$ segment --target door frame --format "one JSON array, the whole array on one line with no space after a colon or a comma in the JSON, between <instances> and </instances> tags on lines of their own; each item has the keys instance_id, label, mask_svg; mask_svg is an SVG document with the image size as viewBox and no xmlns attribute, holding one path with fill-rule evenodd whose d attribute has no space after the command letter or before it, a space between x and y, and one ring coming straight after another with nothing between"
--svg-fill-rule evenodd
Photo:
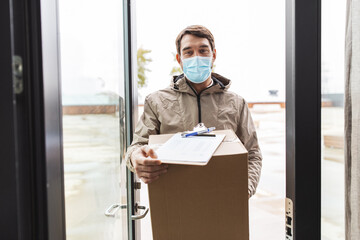
<instances>
[{"instance_id":1,"label":"door frame","mask_svg":"<svg viewBox=\"0 0 360 240\"><path fill-rule=\"evenodd\" d=\"M291 228L292 238L287 239L321 239L321 0L287 0L286 3L286 198L292 202L292 212L293 216ZM136 94L132 97L136 98Z\"/></svg>"},{"instance_id":2,"label":"door frame","mask_svg":"<svg viewBox=\"0 0 360 240\"><path fill-rule=\"evenodd\" d=\"M138 118L138 102L136 65L137 61L136 55L137 53L136 35L135 6L135 0L123 0L123 9L124 43L124 68L125 90L125 106L126 128L126 146L129 147L133 139L133 134ZM132 220L132 216L136 214L134 209L135 203L139 201L139 191L136 191L135 186L135 175L127 168L127 194L128 238L129 240L140 239L140 222L138 221Z\"/></svg>"},{"instance_id":3,"label":"door frame","mask_svg":"<svg viewBox=\"0 0 360 240\"><path fill-rule=\"evenodd\" d=\"M1 131L0 138L1 149L0 154L1 161L0 174L0 185L1 189L0 208L2 215L0 219L0 228L7 231L0 231L0 239L20 239L20 232L29 233L32 229L25 229L24 224L20 223L22 217L17 213L24 212L20 210L20 197L18 192L21 188L20 178L18 178L19 172L16 165L18 164L17 149L18 147L16 143L17 140L15 110L13 88L12 58L13 52L12 46L13 36L11 27L13 23L11 16L12 16L10 1L0 1L0 29L1 33L0 44L1 51L0 58L0 74L3 78L0 82L0 127Z\"/></svg>"},{"instance_id":4,"label":"door frame","mask_svg":"<svg viewBox=\"0 0 360 240\"><path fill-rule=\"evenodd\" d=\"M2 220L0 220L1 229L8 229L0 233L0 239L41 239L66 240L64 181L62 135L62 111L58 30L58 5L57 0L36 0L32 1L20 0L0 2L0 11L2 19L0 23L1 39L0 72L4 79L0 83L0 92L1 106L0 126L1 130L0 139L2 146L1 156L0 179L4 195L1 199ZM23 65L23 78L24 88L22 93L14 95L12 61L14 54L21 57ZM128 105L126 114L130 115L126 120L127 124L132 122L138 115L130 109L138 105L125 100ZM137 89L128 91L127 98L132 99L132 92ZM126 131L128 142L130 138L131 129ZM131 89L131 80L126 87ZM129 239L133 239L134 235L129 234ZM42 17L47 21L41 21ZM131 180L133 175L129 174Z\"/></svg>"},{"instance_id":5,"label":"door frame","mask_svg":"<svg viewBox=\"0 0 360 240\"><path fill-rule=\"evenodd\" d=\"M2 132L0 136L2 164L0 178L4 195L1 200L2 217L1 226L6 227L7 231L0 234L3 239L24 239L30 235L35 239L65 239L65 220L61 122L61 105L57 27L57 0L41 0L35 1L13 0L0 2L1 19L0 23L1 39L0 72L3 79L0 83L0 125ZM321 239L321 91L321 0L286 0L286 7L286 125L286 197L292 200L294 217L293 222L293 239ZM126 111L127 115L127 145L131 142L137 115L136 109L137 105L136 83L134 76L134 37L134 1L124 0L124 33L125 39L124 48L129 51L126 56L125 67L127 95ZM11 61L13 53L22 56L24 69L24 93L20 96L13 95L13 89ZM128 172L129 205L134 203L133 174ZM129 219L129 240L136 237L135 224ZM129 210L129 218L133 213L132 206ZM41 21L41 16L46 16L47 21Z\"/></svg>"},{"instance_id":6,"label":"door frame","mask_svg":"<svg viewBox=\"0 0 360 240\"><path fill-rule=\"evenodd\" d=\"M321 0L287 0L286 3L286 191L287 203L286 210L292 200L292 224L288 226L294 238L286 238L288 239L321 239Z\"/></svg>"},{"instance_id":7,"label":"door frame","mask_svg":"<svg viewBox=\"0 0 360 240\"><path fill-rule=\"evenodd\" d=\"M8 145L4 150L5 155L1 158L7 160L1 163L7 165L0 167L6 173L1 175L2 183L10 183L6 189L6 195L9 199L1 197L1 206L5 206L2 217L6 222L1 224L8 230L0 233L2 239L65 239L65 221L63 175L60 94L60 86L58 66L57 27L57 10L56 1L35 1L13 0L1 2L1 15L3 19L0 24L2 36L1 49L2 72L4 77L1 83L5 86L0 88L1 102L1 110L7 110L1 114L0 126L6 134L1 134L1 142L8 140L2 147ZM22 74L23 88L16 94L12 83L15 75L12 69L13 56L22 59ZM46 16L47 21L41 22L41 16Z\"/></svg>"}]
</instances>

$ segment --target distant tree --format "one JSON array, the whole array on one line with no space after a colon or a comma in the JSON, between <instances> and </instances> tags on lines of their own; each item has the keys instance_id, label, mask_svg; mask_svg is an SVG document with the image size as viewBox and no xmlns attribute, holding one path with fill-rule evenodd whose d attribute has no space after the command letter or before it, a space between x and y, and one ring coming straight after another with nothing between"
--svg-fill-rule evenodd
<instances>
[{"instance_id":1,"label":"distant tree","mask_svg":"<svg viewBox=\"0 0 360 240\"><path fill-rule=\"evenodd\" d=\"M138 82L138 88L142 88L142 87L146 86L146 79L147 81L146 73L151 71L150 69L146 68L146 65L153 60L146 55L152 52L150 51L152 50L144 49L141 47L140 47L137 52L137 65L138 75L138 79L137 84Z\"/></svg>"},{"instance_id":2,"label":"distant tree","mask_svg":"<svg viewBox=\"0 0 360 240\"><path fill-rule=\"evenodd\" d=\"M176 66L173 67L170 73L171 76L175 75L179 75L183 73L183 72L176 59L176 54L172 52L173 58L174 62L175 60Z\"/></svg>"}]
</instances>

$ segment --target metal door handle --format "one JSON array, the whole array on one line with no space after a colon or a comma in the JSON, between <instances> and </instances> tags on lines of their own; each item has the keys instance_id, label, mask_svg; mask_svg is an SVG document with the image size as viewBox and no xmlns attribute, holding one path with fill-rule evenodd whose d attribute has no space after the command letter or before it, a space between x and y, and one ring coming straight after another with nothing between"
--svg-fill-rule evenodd
<instances>
[{"instance_id":1,"label":"metal door handle","mask_svg":"<svg viewBox=\"0 0 360 240\"><path fill-rule=\"evenodd\" d=\"M109 217L115 217L116 212L120 209L126 209L127 207L127 205L116 204L112 204L105 212L104 214ZM138 220L142 219L146 216L149 211L149 208L144 206L142 206L137 203L136 203L134 207L135 212L138 212L139 209L143 210L145 211L141 214L137 215L132 215L131 218L133 220Z\"/></svg>"},{"instance_id":2,"label":"metal door handle","mask_svg":"<svg viewBox=\"0 0 360 240\"><path fill-rule=\"evenodd\" d=\"M115 217L116 212L120 209L126 209L127 207L127 205L116 204L112 204L105 212L104 214L109 217Z\"/></svg>"},{"instance_id":3,"label":"metal door handle","mask_svg":"<svg viewBox=\"0 0 360 240\"><path fill-rule=\"evenodd\" d=\"M148 207L140 206L136 204L135 207L135 209L140 209L145 210L142 214L136 215L132 215L131 218L133 220L138 220L142 219L146 216L149 211L149 208Z\"/></svg>"}]
</instances>

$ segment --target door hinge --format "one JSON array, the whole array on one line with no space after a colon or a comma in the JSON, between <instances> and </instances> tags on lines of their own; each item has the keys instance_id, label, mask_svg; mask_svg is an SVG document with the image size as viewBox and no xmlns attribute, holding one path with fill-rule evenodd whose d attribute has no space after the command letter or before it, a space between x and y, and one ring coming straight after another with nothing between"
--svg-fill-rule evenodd
<instances>
[{"instance_id":1,"label":"door hinge","mask_svg":"<svg viewBox=\"0 0 360 240\"><path fill-rule=\"evenodd\" d=\"M293 238L294 221L293 212L293 203L291 199L287 198L286 199L285 205L286 203L285 210L286 213L285 218L286 216L285 222L286 222L285 226L286 240L292 240Z\"/></svg>"},{"instance_id":2,"label":"door hinge","mask_svg":"<svg viewBox=\"0 0 360 240\"><path fill-rule=\"evenodd\" d=\"M141 182L135 181L134 184L134 189L137 190L141 189Z\"/></svg>"},{"instance_id":3,"label":"door hinge","mask_svg":"<svg viewBox=\"0 0 360 240\"><path fill-rule=\"evenodd\" d=\"M12 63L13 81L13 86L15 94L20 94L22 93L24 88L23 79L23 67L22 58L19 56L15 55L14 57L13 55Z\"/></svg>"}]
</instances>

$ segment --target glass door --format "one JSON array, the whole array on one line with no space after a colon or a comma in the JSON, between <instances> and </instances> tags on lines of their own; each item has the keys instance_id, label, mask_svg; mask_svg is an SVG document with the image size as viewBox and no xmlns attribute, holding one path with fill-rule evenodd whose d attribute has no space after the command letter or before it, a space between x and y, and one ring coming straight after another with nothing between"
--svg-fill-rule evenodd
<instances>
[{"instance_id":1,"label":"glass door","mask_svg":"<svg viewBox=\"0 0 360 240\"><path fill-rule=\"evenodd\" d=\"M323 0L321 9L322 19L322 35L321 88L322 99L321 110L321 179L321 235L323 240L338 240L345 239L345 170L344 127L345 105L344 101L345 85L344 72L345 60L346 1L327 0Z\"/></svg>"},{"instance_id":2,"label":"glass door","mask_svg":"<svg viewBox=\"0 0 360 240\"><path fill-rule=\"evenodd\" d=\"M285 202L285 65L285 1L270 2L265 0L255 1L233 1L229 0L221 1L214 0L204 1L183 0L181 4L176 7L176 11L187 18L173 18L173 2L164 0L136 0L136 16L138 71L143 74L138 74L138 105L139 117L144 110L144 104L146 96L158 90L168 87L174 75L180 75L182 71L175 57L177 51L175 43L176 37L182 29L190 25L199 24L208 28L214 34L217 57L213 71L226 77L232 81L229 91L234 92L246 99L255 125L261 151L263 155L263 163L261 177L256 193L249 201L250 240L269 239L285 239L284 228ZM142 220L141 231L141 239L152 239L152 228L150 215ZM140 193L141 204L148 205L148 185L143 184ZM155 8L149 12L155 5L162 8ZM152 26L163 26L158 28Z\"/></svg>"},{"instance_id":3,"label":"glass door","mask_svg":"<svg viewBox=\"0 0 360 240\"><path fill-rule=\"evenodd\" d=\"M72 1L58 0L60 60L61 70L63 143L66 226L66 240L97 240L102 239L111 240L128 239L126 168L124 157L126 143L125 128L125 91L124 68L123 31L123 13L121 0L96 0L88 1L76 0Z\"/></svg>"}]
</instances>

